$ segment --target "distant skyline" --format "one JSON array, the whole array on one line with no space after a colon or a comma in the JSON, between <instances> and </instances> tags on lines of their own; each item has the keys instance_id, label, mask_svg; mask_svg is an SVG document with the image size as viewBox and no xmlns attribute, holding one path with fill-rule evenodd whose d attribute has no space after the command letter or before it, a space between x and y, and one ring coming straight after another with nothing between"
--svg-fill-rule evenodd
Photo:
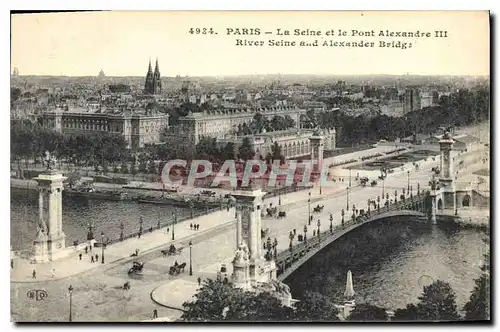
<instances>
[{"instance_id":1,"label":"distant skyline","mask_svg":"<svg viewBox=\"0 0 500 332\"><path fill-rule=\"evenodd\" d=\"M285 75L332 75L343 76L374 75L455 76L489 76L489 18L487 12L202 12L115 12L102 12L33 14L17 14L11 16L11 73L16 66L21 75L60 76L97 76L102 68L106 76L123 77L128 76L145 77L150 58L153 66L158 57L162 77L189 76ZM251 36L226 36L226 28L260 28L263 32L298 28L314 30L362 30L423 31L448 30L448 38L412 39L413 48L403 50L394 48L369 48L236 46L236 38L254 41L271 39L296 40L343 40L339 37L313 36L299 37L267 35ZM189 28L214 28L218 35L193 35L188 33ZM377 41L384 38L352 37L343 41Z\"/></svg>"}]
</instances>

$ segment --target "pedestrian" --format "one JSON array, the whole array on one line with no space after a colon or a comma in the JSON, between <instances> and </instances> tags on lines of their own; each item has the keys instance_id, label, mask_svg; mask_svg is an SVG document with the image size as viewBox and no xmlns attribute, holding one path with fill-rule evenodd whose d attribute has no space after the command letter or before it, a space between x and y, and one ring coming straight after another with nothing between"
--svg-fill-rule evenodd
<instances>
[{"instance_id":1,"label":"pedestrian","mask_svg":"<svg viewBox=\"0 0 500 332\"><path fill-rule=\"evenodd\" d=\"M197 280L199 285L201 285L201 277L198 277Z\"/></svg>"},{"instance_id":2,"label":"pedestrian","mask_svg":"<svg viewBox=\"0 0 500 332\"><path fill-rule=\"evenodd\" d=\"M193 228L193 224L191 222L190 227L191 231Z\"/></svg>"},{"instance_id":3,"label":"pedestrian","mask_svg":"<svg viewBox=\"0 0 500 332\"><path fill-rule=\"evenodd\" d=\"M85 250L85 254L89 253L88 252L88 248L86 245Z\"/></svg>"},{"instance_id":4,"label":"pedestrian","mask_svg":"<svg viewBox=\"0 0 500 332\"><path fill-rule=\"evenodd\" d=\"M166 232L167 230L167 235L169 232L169 227L167 227Z\"/></svg>"},{"instance_id":5,"label":"pedestrian","mask_svg":"<svg viewBox=\"0 0 500 332\"><path fill-rule=\"evenodd\" d=\"M82 260L82 253L79 253L79 260Z\"/></svg>"},{"instance_id":6,"label":"pedestrian","mask_svg":"<svg viewBox=\"0 0 500 332\"><path fill-rule=\"evenodd\" d=\"M91 263L94 263L94 257L95 256L91 255Z\"/></svg>"},{"instance_id":7,"label":"pedestrian","mask_svg":"<svg viewBox=\"0 0 500 332\"><path fill-rule=\"evenodd\" d=\"M14 266L14 262L12 258L11 260L11 268L12 270Z\"/></svg>"},{"instance_id":8,"label":"pedestrian","mask_svg":"<svg viewBox=\"0 0 500 332\"><path fill-rule=\"evenodd\" d=\"M196 230L199 230L199 224L196 225Z\"/></svg>"},{"instance_id":9,"label":"pedestrian","mask_svg":"<svg viewBox=\"0 0 500 332\"><path fill-rule=\"evenodd\" d=\"M95 256L95 260L97 263L99 259L99 255L97 253Z\"/></svg>"},{"instance_id":10,"label":"pedestrian","mask_svg":"<svg viewBox=\"0 0 500 332\"><path fill-rule=\"evenodd\" d=\"M55 276L55 269L52 269L51 276L51 278L54 278Z\"/></svg>"},{"instance_id":11,"label":"pedestrian","mask_svg":"<svg viewBox=\"0 0 500 332\"><path fill-rule=\"evenodd\" d=\"M152 319L158 318L158 316L157 309L154 309L153 311L153 315Z\"/></svg>"},{"instance_id":12,"label":"pedestrian","mask_svg":"<svg viewBox=\"0 0 500 332\"><path fill-rule=\"evenodd\" d=\"M90 244L89 249L91 252L92 250L92 244Z\"/></svg>"},{"instance_id":13,"label":"pedestrian","mask_svg":"<svg viewBox=\"0 0 500 332\"><path fill-rule=\"evenodd\" d=\"M139 249L136 249L135 251L136 255L137 257L139 253Z\"/></svg>"},{"instance_id":14,"label":"pedestrian","mask_svg":"<svg viewBox=\"0 0 500 332\"><path fill-rule=\"evenodd\" d=\"M36 272L34 269L32 273L32 278L35 279L36 279Z\"/></svg>"}]
</instances>

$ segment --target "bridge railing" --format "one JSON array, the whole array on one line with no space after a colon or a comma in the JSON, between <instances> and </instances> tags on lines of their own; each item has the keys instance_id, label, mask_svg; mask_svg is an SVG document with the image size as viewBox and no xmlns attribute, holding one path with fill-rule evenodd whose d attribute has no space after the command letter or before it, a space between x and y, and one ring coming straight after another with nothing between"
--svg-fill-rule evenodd
<instances>
[{"instance_id":1,"label":"bridge railing","mask_svg":"<svg viewBox=\"0 0 500 332\"><path fill-rule=\"evenodd\" d=\"M413 198L406 198L403 200L391 204L385 205L377 209L371 210L361 215L355 216L355 218L349 218L343 224L332 227L332 230L329 229L318 233L314 236L306 237L306 241L299 242L288 249L282 251L277 254L276 261L281 261L285 260L289 257L293 257L296 254L300 254L305 249L309 251L315 247L335 236L340 232L354 225L363 223L368 220L378 215L393 211L397 211L408 205L415 203L420 203L424 200L424 196L413 196Z\"/></svg>"}]
</instances>

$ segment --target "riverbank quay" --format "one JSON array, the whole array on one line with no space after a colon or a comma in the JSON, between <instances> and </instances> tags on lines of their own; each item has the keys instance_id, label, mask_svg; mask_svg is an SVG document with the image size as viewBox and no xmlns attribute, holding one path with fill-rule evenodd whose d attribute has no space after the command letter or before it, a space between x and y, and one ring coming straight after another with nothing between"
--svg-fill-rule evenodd
<instances>
[{"instance_id":1,"label":"riverbank quay","mask_svg":"<svg viewBox=\"0 0 500 332\"><path fill-rule=\"evenodd\" d=\"M145 233L140 237L131 238L111 245L107 245L105 249L101 247L95 247L85 253L84 249L76 250L68 256L59 260L43 263L32 263L24 258L18 257L13 258L13 268L11 268L11 283L48 281L62 279L103 267L108 268L115 265L143 259L145 255L167 248L171 245L189 247L188 242L201 236L205 238L234 226L235 218L235 212L233 207L232 209L219 211L200 217L180 222L168 229L154 231L150 233ZM192 223L200 224L200 231L194 230L188 226ZM140 255L132 257L130 256L138 250ZM36 278L33 278L33 271L36 271ZM97 259L92 262L92 256ZM78 257L82 253L82 260ZM104 260L101 258L104 252Z\"/></svg>"}]
</instances>

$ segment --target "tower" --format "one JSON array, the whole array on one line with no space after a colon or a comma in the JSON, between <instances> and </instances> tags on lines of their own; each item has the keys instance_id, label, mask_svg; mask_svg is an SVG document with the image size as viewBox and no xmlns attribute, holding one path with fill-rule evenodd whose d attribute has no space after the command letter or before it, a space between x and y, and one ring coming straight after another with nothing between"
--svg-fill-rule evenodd
<instances>
[{"instance_id":1,"label":"tower","mask_svg":"<svg viewBox=\"0 0 500 332\"><path fill-rule=\"evenodd\" d=\"M151 64L151 60L149 60L149 64L145 82L145 87L144 89L146 94L153 94L154 92L153 82L154 80L152 68Z\"/></svg>"},{"instance_id":2,"label":"tower","mask_svg":"<svg viewBox=\"0 0 500 332\"><path fill-rule=\"evenodd\" d=\"M160 75L158 59L156 59L155 70L154 69L153 80L153 94L160 94L162 89L161 80L161 75Z\"/></svg>"},{"instance_id":3,"label":"tower","mask_svg":"<svg viewBox=\"0 0 500 332\"><path fill-rule=\"evenodd\" d=\"M313 136L309 137L311 149L310 157L312 162L315 163L313 169L315 173L319 173L321 171L322 167L323 160L324 142L324 138L319 130L315 130Z\"/></svg>"},{"instance_id":4,"label":"tower","mask_svg":"<svg viewBox=\"0 0 500 332\"><path fill-rule=\"evenodd\" d=\"M451 209L455 210L456 205L455 190L453 179L453 170L451 156L451 152L454 142L454 141L449 132L447 130L439 142L441 154L441 171L439 181L440 187L442 192L443 202L443 209Z\"/></svg>"},{"instance_id":5,"label":"tower","mask_svg":"<svg viewBox=\"0 0 500 332\"><path fill-rule=\"evenodd\" d=\"M34 242L33 253L34 259L38 262L42 262L51 261L61 257L67 255L65 241L65 235L62 229L62 200L63 182L66 178L59 171L53 170L48 166L46 171L42 173L35 179L38 183L39 199L39 223L36 238Z\"/></svg>"},{"instance_id":6,"label":"tower","mask_svg":"<svg viewBox=\"0 0 500 332\"><path fill-rule=\"evenodd\" d=\"M247 190L237 191L232 194L236 201L236 215L237 219L236 240L237 251L233 263L233 271L232 280L234 284L243 288L247 288L258 283L264 283L276 279L276 267L274 261L265 261L263 257L262 250L261 229L262 231L261 212L263 204L263 196L266 194L260 189L254 190L250 188Z\"/></svg>"}]
</instances>

